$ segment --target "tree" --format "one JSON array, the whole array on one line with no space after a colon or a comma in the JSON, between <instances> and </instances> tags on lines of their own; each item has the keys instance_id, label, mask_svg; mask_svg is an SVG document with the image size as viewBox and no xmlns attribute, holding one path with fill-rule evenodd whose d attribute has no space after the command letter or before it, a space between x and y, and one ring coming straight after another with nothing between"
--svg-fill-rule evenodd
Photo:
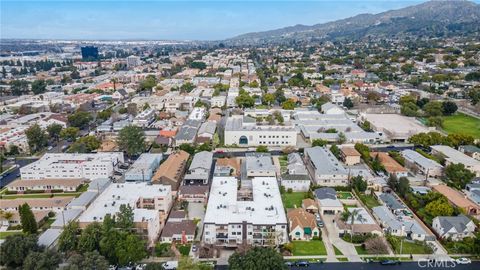
<instances>
[{"instance_id":1,"label":"tree","mask_svg":"<svg viewBox=\"0 0 480 270\"><path fill-rule=\"evenodd\" d=\"M270 106L271 105L272 105L275 100L275 98L274 94L270 93L267 93L263 95L262 98L263 103Z\"/></svg>"},{"instance_id":2,"label":"tree","mask_svg":"<svg viewBox=\"0 0 480 270\"><path fill-rule=\"evenodd\" d=\"M60 235L59 237L58 248L60 251L68 252L69 251L73 251L77 249L78 242L78 238L79 226L78 222L72 221L65 226L63 231Z\"/></svg>"},{"instance_id":3,"label":"tree","mask_svg":"<svg viewBox=\"0 0 480 270\"><path fill-rule=\"evenodd\" d=\"M443 112L442 103L437 101L431 101L425 105L423 109L426 115L432 117L438 116L442 116L443 114Z\"/></svg>"},{"instance_id":4,"label":"tree","mask_svg":"<svg viewBox=\"0 0 480 270\"><path fill-rule=\"evenodd\" d=\"M18 96L27 94L29 90L29 87L28 89L29 84L27 81L23 80L14 80L10 82L10 84L12 95Z\"/></svg>"},{"instance_id":5,"label":"tree","mask_svg":"<svg viewBox=\"0 0 480 270\"><path fill-rule=\"evenodd\" d=\"M77 137L80 130L76 127L68 127L60 131L60 137L68 141L75 141Z\"/></svg>"},{"instance_id":6,"label":"tree","mask_svg":"<svg viewBox=\"0 0 480 270\"><path fill-rule=\"evenodd\" d=\"M35 251L40 251L41 249L38 245L38 237L35 235L13 234L6 237L4 242L0 246L0 265L9 267L14 269L23 265L25 259L30 252Z\"/></svg>"},{"instance_id":7,"label":"tree","mask_svg":"<svg viewBox=\"0 0 480 270\"><path fill-rule=\"evenodd\" d=\"M433 217L440 216L452 216L454 212L454 209L449 203L445 197L443 197L428 203L425 207L425 209L428 214Z\"/></svg>"},{"instance_id":8,"label":"tree","mask_svg":"<svg viewBox=\"0 0 480 270\"><path fill-rule=\"evenodd\" d=\"M405 196L409 191L410 193L410 183L408 179L409 178L404 177L400 177L398 181L397 188L396 186L396 191L400 196L405 197Z\"/></svg>"},{"instance_id":9,"label":"tree","mask_svg":"<svg viewBox=\"0 0 480 270\"><path fill-rule=\"evenodd\" d=\"M338 134L337 143L340 144L340 145L345 143L347 139L345 134L343 132L339 132Z\"/></svg>"},{"instance_id":10,"label":"tree","mask_svg":"<svg viewBox=\"0 0 480 270\"><path fill-rule=\"evenodd\" d=\"M31 152L35 152L41 150L47 143L47 136L46 134L41 128L38 124L34 124L26 130L25 129L25 134L27 138L28 144Z\"/></svg>"},{"instance_id":11,"label":"tree","mask_svg":"<svg viewBox=\"0 0 480 270\"><path fill-rule=\"evenodd\" d=\"M293 99L290 99L286 100L286 101L282 103L282 109L287 110L292 110L294 109L296 104L295 103Z\"/></svg>"},{"instance_id":12,"label":"tree","mask_svg":"<svg viewBox=\"0 0 480 270\"><path fill-rule=\"evenodd\" d=\"M446 182L450 185L455 187L459 189L464 189L466 185L470 183L475 176L475 174L468 169L466 168L464 164L459 163L457 164L451 164L445 167L445 174Z\"/></svg>"},{"instance_id":13,"label":"tree","mask_svg":"<svg viewBox=\"0 0 480 270\"><path fill-rule=\"evenodd\" d=\"M254 247L243 254L236 252L229 258L229 269L234 270L255 270L259 269L266 270L276 270L287 269L284 263L283 258L278 252L271 248Z\"/></svg>"},{"instance_id":14,"label":"tree","mask_svg":"<svg viewBox=\"0 0 480 270\"><path fill-rule=\"evenodd\" d=\"M409 102L405 103L401 106L401 113L406 116L413 117L417 116L419 108L418 107L415 103Z\"/></svg>"},{"instance_id":15,"label":"tree","mask_svg":"<svg viewBox=\"0 0 480 270\"><path fill-rule=\"evenodd\" d=\"M472 105L475 105L479 103L480 101L480 88L474 88L468 91L468 96L470 100Z\"/></svg>"},{"instance_id":16,"label":"tree","mask_svg":"<svg viewBox=\"0 0 480 270\"><path fill-rule=\"evenodd\" d=\"M195 90L195 85L189 82L185 83L180 87L181 92L190 93L194 88Z\"/></svg>"},{"instance_id":17,"label":"tree","mask_svg":"<svg viewBox=\"0 0 480 270\"><path fill-rule=\"evenodd\" d=\"M121 150L126 152L128 156L132 156L140 154L144 151L145 147L145 135L143 131L140 127L129 125L120 130L117 140L118 145Z\"/></svg>"},{"instance_id":18,"label":"tree","mask_svg":"<svg viewBox=\"0 0 480 270\"><path fill-rule=\"evenodd\" d=\"M77 112L73 114L68 116L68 118L67 118L70 125L70 126L80 128L78 129L82 129L88 126L88 125L92 119L91 113L82 111L77 111Z\"/></svg>"},{"instance_id":19,"label":"tree","mask_svg":"<svg viewBox=\"0 0 480 270\"><path fill-rule=\"evenodd\" d=\"M97 118L104 121L110 118L112 114L112 109L106 109L102 111L97 113ZM146 104L148 104L147 102Z\"/></svg>"},{"instance_id":20,"label":"tree","mask_svg":"<svg viewBox=\"0 0 480 270\"><path fill-rule=\"evenodd\" d=\"M248 94L245 90L241 89L239 94L235 99L236 104L241 108L249 108L253 107L255 103L255 99Z\"/></svg>"},{"instance_id":21,"label":"tree","mask_svg":"<svg viewBox=\"0 0 480 270\"><path fill-rule=\"evenodd\" d=\"M364 244L365 250L370 254L386 254L388 253L388 249L387 244L386 244L384 239L380 237L372 237L368 239L367 239Z\"/></svg>"},{"instance_id":22,"label":"tree","mask_svg":"<svg viewBox=\"0 0 480 270\"><path fill-rule=\"evenodd\" d=\"M368 186L368 184L365 180L364 181L362 176L358 175L351 178L351 182L354 188L360 192L365 192Z\"/></svg>"},{"instance_id":23,"label":"tree","mask_svg":"<svg viewBox=\"0 0 480 270\"><path fill-rule=\"evenodd\" d=\"M117 243L115 249L115 253L117 258L120 265L126 265L129 263L135 263L141 260L147 256L145 246L146 246L144 241L134 234L122 232L121 235L122 235L121 239Z\"/></svg>"},{"instance_id":24,"label":"tree","mask_svg":"<svg viewBox=\"0 0 480 270\"><path fill-rule=\"evenodd\" d=\"M105 257L101 255L96 251L92 252L87 252L83 254L76 253L69 257L67 261L68 265L63 267L62 266L62 270L78 270L89 269L104 270L108 270L109 264Z\"/></svg>"},{"instance_id":25,"label":"tree","mask_svg":"<svg viewBox=\"0 0 480 270\"><path fill-rule=\"evenodd\" d=\"M455 113L457 111L458 107L455 102L449 101L444 101L442 104L442 110L444 115L451 115Z\"/></svg>"},{"instance_id":26,"label":"tree","mask_svg":"<svg viewBox=\"0 0 480 270\"><path fill-rule=\"evenodd\" d=\"M263 145L261 145L256 148L256 152L263 153L269 152L268 151L268 147Z\"/></svg>"},{"instance_id":27,"label":"tree","mask_svg":"<svg viewBox=\"0 0 480 270\"><path fill-rule=\"evenodd\" d=\"M207 67L206 63L199 61L195 61L190 63L190 68L194 68L202 70L206 68Z\"/></svg>"},{"instance_id":28,"label":"tree","mask_svg":"<svg viewBox=\"0 0 480 270\"><path fill-rule=\"evenodd\" d=\"M101 141L96 137L92 135L88 135L80 138L72 144L69 148L68 152L73 153L89 153L97 149L101 146Z\"/></svg>"},{"instance_id":29,"label":"tree","mask_svg":"<svg viewBox=\"0 0 480 270\"><path fill-rule=\"evenodd\" d=\"M62 260L59 254L55 250L51 249L47 249L42 252L30 252L25 259L23 269L26 270L36 270L40 269L45 270L54 270L58 269L58 266Z\"/></svg>"},{"instance_id":30,"label":"tree","mask_svg":"<svg viewBox=\"0 0 480 270\"><path fill-rule=\"evenodd\" d=\"M61 130L62 132L63 126L59 124L54 123L47 126L47 131L49 136L57 141L58 141Z\"/></svg>"},{"instance_id":31,"label":"tree","mask_svg":"<svg viewBox=\"0 0 480 270\"><path fill-rule=\"evenodd\" d=\"M155 87L157 84L157 80L155 76L153 75L148 75L144 80L140 82L138 90L140 91L144 91L146 90L151 91L153 87Z\"/></svg>"},{"instance_id":32,"label":"tree","mask_svg":"<svg viewBox=\"0 0 480 270\"><path fill-rule=\"evenodd\" d=\"M347 98L349 97L345 98L344 103L343 101L343 106L347 108L348 109L350 109L354 107L354 105L351 99L352 98Z\"/></svg>"},{"instance_id":33,"label":"tree","mask_svg":"<svg viewBox=\"0 0 480 270\"><path fill-rule=\"evenodd\" d=\"M334 144L330 147L329 151L330 150L335 157L340 158L340 150L336 144Z\"/></svg>"},{"instance_id":34,"label":"tree","mask_svg":"<svg viewBox=\"0 0 480 270\"><path fill-rule=\"evenodd\" d=\"M37 223L36 222L35 217L30 207L27 203L25 203L19 207L19 213L22 227L22 231L27 234L36 234L38 229Z\"/></svg>"},{"instance_id":35,"label":"tree","mask_svg":"<svg viewBox=\"0 0 480 270\"><path fill-rule=\"evenodd\" d=\"M443 125L443 121L442 117L436 117L432 116L427 119L427 126L436 127L441 128Z\"/></svg>"},{"instance_id":36,"label":"tree","mask_svg":"<svg viewBox=\"0 0 480 270\"><path fill-rule=\"evenodd\" d=\"M43 93L46 91L46 87L47 85L45 81L46 80L39 79L41 80L35 80L31 85L31 89L32 91L35 95Z\"/></svg>"},{"instance_id":37,"label":"tree","mask_svg":"<svg viewBox=\"0 0 480 270\"><path fill-rule=\"evenodd\" d=\"M179 149L188 153L191 155L193 155L194 154L196 149L195 148L193 145L186 143L184 143L179 146Z\"/></svg>"},{"instance_id":38,"label":"tree","mask_svg":"<svg viewBox=\"0 0 480 270\"><path fill-rule=\"evenodd\" d=\"M322 147L328 144L329 143L325 140L319 139L314 139L312 142L312 147L318 146Z\"/></svg>"},{"instance_id":39,"label":"tree","mask_svg":"<svg viewBox=\"0 0 480 270\"><path fill-rule=\"evenodd\" d=\"M371 127L371 123L367 120L364 121L364 122L360 124L360 126L363 130L368 132L372 132L374 130Z\"/></svg>"},{"instance_id":40,"label":"tree","mask_svg":"<svg viewBox=\"0 0 480 270\"><path fill-rule=\"evenodd\" d=\"M211 152L212 150L212 148L209 143L204 143L198 146L197 147L196 152L200 152L204 151Z\"/></svg>"},{"instance_id":41,"label":"tree","mask_svg":"<svg viewBox=\"0 0 480 270\"><path fill-rule=\"evenodd\" d=\"M116 250L117 244L120 240L122 236L121 235L120 231L116 230L112 228L107 231L106 232L104 227L104 231L103 236L100 242L100 252L110 263L114 264L118 263L118 259L116 254ZM105 227L105 220L103 226Z\"/></svg>"},{"instance_id":42,"label":"tree","mask_svg":"<svg viewBox=\"0 0 480 270\"><path fill-rule=\"evenodd\" d=\"M78 250L83 253L92 251L99 250L100 246L100 241L102 237L102 226L98 222L94 222L90 224L86 227L86 228L82 230L81 234L78 239Z\"/></svg>"},{"instance_id":43,"label":"tree","mask_svg":"<svg viewBox=\"0 0 480 270\"><path fill-rule=\"evenodd\" d=\"M116 225L120 228L124 229L128 229L133 228L134 222L134 217L133 210L131 206L127 204L122 204L119 209L119 213L117 214Z\"/></svg>"},{"instance_id":44,"label":"tree","mask_svg":"<svg viewBox=\"0 0 480 270\"><path fill-rule=\"evenodd\" d=\"M465 77L465 80L470 81L480 81L480 71L469 72Z\"/></svg>"}]
</instances>

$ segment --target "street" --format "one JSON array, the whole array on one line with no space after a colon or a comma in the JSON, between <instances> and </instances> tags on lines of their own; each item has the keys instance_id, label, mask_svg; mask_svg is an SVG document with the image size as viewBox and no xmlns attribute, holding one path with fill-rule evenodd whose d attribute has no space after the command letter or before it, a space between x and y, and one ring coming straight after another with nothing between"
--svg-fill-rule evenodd
<instances>
[{"instance_id":1,"label":"street","mask_svg":"<svg viewBox=\"0 0 480 270\"><path fill-rule=\"evenodd\" d=\"M12 166L16 163L19 166L14 170L12 171L7 174L4 174L2 178L0 180L0 188L2 188L10 183L14 180L19 177L20 173L20 168L37 160L39 158L30 158L28 159L17 159L16 162L12 161L14 160L9 160L4 163L5 168L6 167L8 166Z\"/></svg>"}]
</instances>

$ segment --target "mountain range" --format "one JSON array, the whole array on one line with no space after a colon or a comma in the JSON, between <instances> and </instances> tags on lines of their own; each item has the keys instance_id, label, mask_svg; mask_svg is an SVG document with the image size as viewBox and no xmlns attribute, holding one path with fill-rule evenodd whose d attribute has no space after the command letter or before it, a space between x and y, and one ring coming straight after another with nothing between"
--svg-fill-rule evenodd
<instances>
[{"instance_id":1,"label":"mountain range","mask_svg":"<svg viewBox=\"0 0 480 270\"><path fill-rule=\"evenodd\" d=\"M227 40L226 42L234 45L283 43L307 41L335 40L344 39L354 40L369 37L386 37L418 36L439 37L465 35L480 35L480 5L469 1L461 0L444 1L430 1L396 10L392 10L376 14L360 14L353 17L326 23L311 25L297 25L268 31L243 34Z\"/></svg>"}]
</instances>

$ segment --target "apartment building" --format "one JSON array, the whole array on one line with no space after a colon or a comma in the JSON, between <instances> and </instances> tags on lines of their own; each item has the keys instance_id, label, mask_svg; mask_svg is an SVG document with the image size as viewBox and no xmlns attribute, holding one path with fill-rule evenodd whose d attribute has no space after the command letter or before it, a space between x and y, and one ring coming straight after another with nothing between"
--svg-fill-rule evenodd
<instances>
[{"instance_id":1,"label":"apartment building","mask_svg":"<svg viewBox=\"0 0 480 270\"><path fill-rule=\"evenodd\" d=\"M26 180L55 179L86 179L107 178L113 176L114 169L119 162L124 163L123 152L100 152L102 153L89 154L67 153L47 153L40 159L32 163L25 166L20 169L21 179Z\"/></svg>"},{"instance_id":2,"label":"apartment building","mask_svg":"<svg viewBox=\"0 0 480 270\"><path fill-rule=\"evenodd\" d=\"M151 179L155 170L158 168L163 157L163 155L159 154L143 153L132 165L129 169L125 174L125 181L145 181L149 182Z\"/></svg>"},{"instance_id":3,"label":"apartment building","mask_svg":"<svg viewBox=\"0 0 480 270\"><path fill-rule=\"evenodd\" d=\"M154 122L155 118L155 112L154 110L149 108L143 111L139 114L133 119L132 125L144 128L148 127L150 124Z\"/></svg>"},{"instance_id":4,"label":"apartment building","mask_svg":"<svg viewBox=\"0 0 480 270\"><path fill-rule=\"evenodd\" d=\"M428 158L427 158L415 151L407 149L401 152L401 153L405 160L405 166L414 172L424 175L428 177L440 177L443 173L443 166L436 162Z\"/></svg>"},{"instance_id":5,"label":"apartment building","mask_svg":"<svg viewBox=\"0 0 480 270\"><path fill-rule=\"evenodd\" d=\"M475 173L478 178L480 175L480 161L477 160L461 152L456 150L449 146L439 145L434 145L436 146L431 146L432 154L441 156L445 158L445 165L447 166L451 164L457 164L459 163L464 164L465 168L469 169L471 172Z\"/></svg>"},{"instance_id":6,"label":"apartment building","mask_svg":"<svg viewBox=\"0 0 480 270\"><path fill-rule=\"evenodd\" d=\"M152 178L152 183L159 184L170 185L175 192L178 188L182 180L187 164L187 162L190 156L187 152L181 150L171 154L160 166L157 170Z\"/></svg>"},{"instance_id":7,"label":"apartment building","mask_svg":"<svg viewBox=\"0 0 480 270\"><path fill-rule=\"evenodd\" d=\"M211 244L219 246L233 247L243 244L263 246L285 244L288 240L288 223L283 206L279 189L276 178L272 177L257 177L250 180L242 180L239 188L238 180L234 177L215 177L212 181L211 192L204 220L203 241L207 244Z\"/></svg>"},{"instance_id":8,"label":"apartment building","mask_svg":"<svg viewBox=\"0 0 480 270\"><path fill-rule=\"evenodd\" d=\"M305 149L305 163L313 181L318 185L327 186L346 186L348 183L348 174L347 170L343 167L336 157L326 148L317 146L315 147Z\"/></svg>"}]
</instances>

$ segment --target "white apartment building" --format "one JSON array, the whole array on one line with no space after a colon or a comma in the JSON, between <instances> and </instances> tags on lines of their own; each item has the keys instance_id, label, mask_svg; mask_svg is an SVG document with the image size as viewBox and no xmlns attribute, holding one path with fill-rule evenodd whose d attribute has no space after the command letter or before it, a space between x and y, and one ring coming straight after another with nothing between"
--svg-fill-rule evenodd
<instances>
[{"instance_id":1,"label":"white apartment building","mask_svg":"<svg viewBox=\"0 0 480 270\"><path fill-rule=\"evenodd\" d=\"M445 157L445 165L447 166L451 164L457 164L459 163L464 164L465 168L476 174L478 178L480 175L480 161L474 159L461 152L456 150L449 146L439 145L431 146L432 154L439 155Z\"/></svg>"},{"instance_id":2,"label":"white apartment building","mask_svg":"<svg viewBox=\"0 0 480 270\"><path fill-rule=\"evenodd\" d=\"M154 122L155 118L155 112L154 110L149 108L143 111L135 117L132 123L133 125L144 128L148 127L150 124Z\"/></svg>"},{"instance_id":3,"label":"white apartment building","mask_svg":"<svg viewBox=\"0 0 480 270\"><path fill-rule=\"evenodd\" d=\"M53 179L86 179L107 178L113 176L114 169L119 162L124 162L123 152L101 152L103 153L89 154L65 153L47 153L40 159L32 163L25 166L20 169L21 179L26 180Z\"/></svg>"},{"instance_id":4,"label":"white apartment building","mask_svg":"<svg viewBox=\"0 0 480 270\"><path fill-rule=\"evenodd\" d=\"M405 166L416 173L420 173L429 177L440 177L443 172L443 166L436 162L432 160L427 158L415 151L407 149L401 152L402 155L405 159Z\"/></svg>"},{"instance_id":5,"label":"white apartment building","mask_svg":"<svg viewBox=\"0 0 480 270\"><path fill-rule=\"evenodd\" d=\"M84 228L93 222L102 222L107 214L114 216L120 211L120 205L130 205L133 209L135 227L141 232L146 232L150 244L154 243L158 237L167 217L172 205L172 193L170 185L152 185L144 182L130 183L110 184L97 198L78 219L80 227Z\"/></svg>"},{"instance_id":6,"label":"white apartment building","mask_svg":"<svg viewBox=\"0 0 480 270\"><path fill-rule=\"evenodd\" d=\"M211 107L219 107L219 108L223 107L226 103L226 96L214 96L216 97L212 97L210 101L211 103Z\"/></svg>"},{"instance_id":7,"label":"white apartment building","mask_svg":"<svg viewBox=\"0 0 480 270\"><path fill-rule=\"evenodd\" d=\"M286 124L282 126L278 125L260 125L256 123L256 119L247 116L237 115L233 115L227 119L224 132L225 140L225 145L237 145L241 147L247 147L263 145L266 146L276 146L280 147L291 146L296 146L297 140L297 133L293 125Z\"/></svg>"},{"instance_id":8,"label":"white apartment building","mask_svg":"<svg viewBox=\"0 0 480 270\"><path fill-rule=\"evenodd\" d=\"M240 189L238 186L238 180L234 177L215 177L212 182L211 191L204 220L203 241L207 244L222 246L234 247L243 243L260 246L277 245L288 242L287 221L276 177L257 177L250 180L242 180Z\"/></svg>"},{"instance_id":9,"label":"white apartment building","mask_svg":"<svg viewBox=\"0 0 480 270\"><path fill-rule=\"evenodd\" d=\"M141 61L140 57L132 55L126 58L127 64L127 68L132 68L141 65Z\"/></svg>"},{"instance_id":10,"label":"white apartment building","mask_svg":"<svg viewBox=\"0 0 480 270\"><path fill-rule=\"evenodd\" d=\"M343 167L336 157L326 148L317 146L315 147L305 149L305 163L314 183L318 185L325 186L344 186L348 185L348 174L347 170Z\"/></svg>"}]
</instances>

